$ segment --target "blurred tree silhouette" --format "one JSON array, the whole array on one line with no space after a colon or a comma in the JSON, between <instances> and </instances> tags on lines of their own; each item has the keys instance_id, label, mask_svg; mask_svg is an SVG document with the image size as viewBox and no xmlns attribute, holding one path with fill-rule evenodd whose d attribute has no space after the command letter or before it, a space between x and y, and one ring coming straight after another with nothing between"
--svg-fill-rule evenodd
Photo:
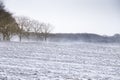
<instances>
[{"instance_id":1,"label":"blurred tree silhouette","mask_svg":"<svg viewBox=\"0 0 120 80\"><path fill-rule=\"evenodd\" d=\"M15 34L19 31L19 27L18 27L16 22L14 18L13 18L11 13L6 10L5 11L5 7L2 1L3 0L0 0L0 32L3 36L3 40L10 40L11 36L14 34Z\"/></svg>"}]
</instances>

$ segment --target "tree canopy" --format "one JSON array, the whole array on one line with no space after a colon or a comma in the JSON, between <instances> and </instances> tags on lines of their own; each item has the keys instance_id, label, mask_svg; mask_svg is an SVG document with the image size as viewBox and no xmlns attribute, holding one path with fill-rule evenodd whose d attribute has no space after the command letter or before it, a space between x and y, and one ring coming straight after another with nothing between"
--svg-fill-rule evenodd
<instances>
[{"instance_id":1,"label":"tree canopy","mask_svg":"<svg viewBox=\"0 0 120 80\"><path fill-rule=\"evenodd\" d=\"M3 40L10 40L10 38L12 35L13 34L17 33L17 32L19 29L15 20L12 16L12 15L9 11L5 10L5 8L3 2L0 0L0 32L3 36Z\"/></svg>"}]
</instances>

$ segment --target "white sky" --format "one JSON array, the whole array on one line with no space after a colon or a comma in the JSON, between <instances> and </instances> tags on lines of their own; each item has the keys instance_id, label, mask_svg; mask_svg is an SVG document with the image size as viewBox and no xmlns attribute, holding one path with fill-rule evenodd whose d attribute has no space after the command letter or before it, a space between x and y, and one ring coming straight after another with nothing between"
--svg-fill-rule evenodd
<instances>
[{"instance_id":1,"label":"white sky","mask_svg":"<svg viewBox=\"0 0 120 80\"><path fill-rule=\"evenodd\" d=\"M95 33L105 35L112 35L116 33L119 33L120 35L120 0L6 0L4 1L7 9L15 15L21 15L30 17L40 21L52 24L54 27L54 31L52 32L59 33Z\"/></svg>"}]
</instances>

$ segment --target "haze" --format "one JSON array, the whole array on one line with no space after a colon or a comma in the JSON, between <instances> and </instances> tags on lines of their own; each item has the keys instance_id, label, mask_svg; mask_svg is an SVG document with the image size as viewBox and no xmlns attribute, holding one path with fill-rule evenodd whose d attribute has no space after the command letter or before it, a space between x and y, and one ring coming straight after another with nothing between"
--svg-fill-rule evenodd
<instances>
[{"instance_id":1,"label":"haze","mask_svg":"<svg viewBox=\"0 0 120 80\"><path fill-rule=\"evenodd\" d=\"M120 33L120 0L5 0L6 9L7 9L15 15L21 16L21 15L30 17L40 21L52 24L54 27L54 33L94 33L104 35L112 35L116 33Z\"/></svg>"}]
</instances>

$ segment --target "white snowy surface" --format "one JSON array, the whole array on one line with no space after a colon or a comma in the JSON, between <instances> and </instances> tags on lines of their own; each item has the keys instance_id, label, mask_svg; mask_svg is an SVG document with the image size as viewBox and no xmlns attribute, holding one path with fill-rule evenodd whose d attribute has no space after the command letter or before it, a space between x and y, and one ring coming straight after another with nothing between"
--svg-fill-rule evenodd
<instances>
[{"instance_id":1,"label":"white snowy surface","mask_svg":"<svg viewBox=\"0 0 120 80\"><path fill-rule=\"evenodd\" d=\"M59 43L31 42L0 42L0 80L120 80L120 45L114 44L103 44L83 43Z\"/></svg>"}]
</instances>

